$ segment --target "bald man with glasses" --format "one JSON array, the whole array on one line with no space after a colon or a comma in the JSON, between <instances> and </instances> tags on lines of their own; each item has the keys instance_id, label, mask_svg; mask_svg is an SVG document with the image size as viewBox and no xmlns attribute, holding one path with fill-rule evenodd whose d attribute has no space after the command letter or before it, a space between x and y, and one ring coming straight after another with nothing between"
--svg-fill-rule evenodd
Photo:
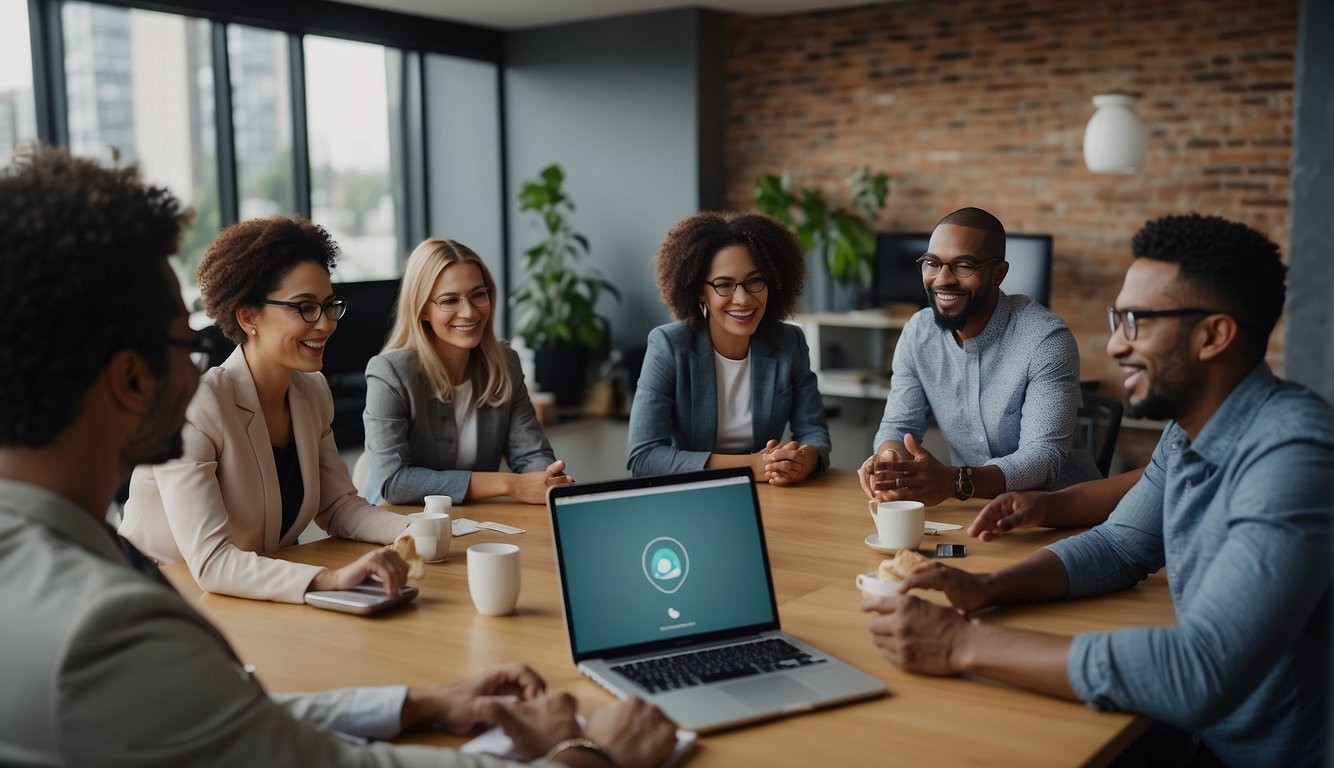
<instances>
[{"instance_id":1,"label":"bald man with glasses","mask_svg":"<svg viewBox=\"0 0 1334 768\"><path fill-rule=\"evenodd\" d=\"M1058 317L1028 297L1006 295L999 288L1007 272L1004 226L992 214L977 208L963 208L944 217L933 230L927 253L917 260L930 306L910 318L900 336L893 359L891 389L875 440L876 452L859 467L861 485L869 497L879 500L918 500L932 506L948 498L992 498L1010 490L1039 489L1052 490L1101 477L1091 455L1072 447L1080 402L1079 355L1073 335ZM935 418L951 450L950 465L939 460L922 446L929 413Z\"/></svg>"}]
</instances>

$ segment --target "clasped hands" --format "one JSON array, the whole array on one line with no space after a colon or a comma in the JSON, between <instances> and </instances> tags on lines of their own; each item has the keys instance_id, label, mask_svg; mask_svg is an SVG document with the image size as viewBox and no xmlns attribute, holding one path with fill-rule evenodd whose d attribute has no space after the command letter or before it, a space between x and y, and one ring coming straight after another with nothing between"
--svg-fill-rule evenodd
<instances>
[{"instance_id":1,"label":"clasped hands","mask_svg":"<svg viewBox=\"0 0 1334 768\"><path fill-rule=\"evenodd\" d=\"M912 500L931 506L953 496L957 470L940 462L918 442L912 434L905 434L902 445L912 458L908 460L902 459L896 450L887 449L871 456L859 466L858 473L862 488L869 498L879 501Z\"/></svg>"},{"instance_id":2,"label":"clasped hands","mask_svg":"<svg viewBox=\"0 0 1334 768\"><path fill-rule=\"evenodd\" d=\"M765 448L755 454L755 469L757 478L777 486L782 486L797 483L807 478L815 471L818 461L818 453L814 447L804 444L799 444L794 439L780 445L776 439L769 439L766 444Z\"/></svg>"},{"instance_id":3,"label":"clasped hands","mask_svg":"<svg viewBox=\"0 0 1334 768\"><path fill-rule=\"evenodd\" d=\"M660 765L674 748L676 726L655 707L635 697L590 713L582 730L576 718L576 700L567 693L547 693L545 683L535 671L523 664L511 663L454 682L427 688L411 687L403 706L401 724L404 730L418 726L439 728L460 736L493 724L500 726L526 760L541 757L562 740L582 735L605 748L622 767L635 768Z\"/></svg>"}]
</instances>

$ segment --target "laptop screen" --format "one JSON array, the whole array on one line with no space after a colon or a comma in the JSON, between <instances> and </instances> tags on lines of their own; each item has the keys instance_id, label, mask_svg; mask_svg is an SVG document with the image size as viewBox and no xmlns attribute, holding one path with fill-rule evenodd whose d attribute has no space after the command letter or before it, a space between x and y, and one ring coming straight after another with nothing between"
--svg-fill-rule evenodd
<instances>
[{"instance_id":1,"label":"laptop screen","mask_svg":"<svg viewBox=\"0 0 1334 768\"><path fill-rule=\"evenodd\" d=\"M647 651L711 639L779 628L754 482L745 468L556 488L550 494L554 542L561 574L568 630L575 659Z\"/></svg>"}]
</instances>

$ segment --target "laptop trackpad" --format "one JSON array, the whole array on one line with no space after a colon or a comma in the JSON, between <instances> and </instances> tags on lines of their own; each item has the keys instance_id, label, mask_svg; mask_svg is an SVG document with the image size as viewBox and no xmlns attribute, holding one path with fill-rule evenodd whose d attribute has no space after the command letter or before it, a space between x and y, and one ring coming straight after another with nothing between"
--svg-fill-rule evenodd
<instances>
[{"instance_id":1,"label":"laptop trackpad","mask_svg":"<svg viewBox=\"0 0 1334 768\"><path fill-rule=\"evenodd\" d=\"M749 706L774 711L780 710L790 705L810 703L820 699L820 695L813 689L784 675L779 674L717 686L719 690Z\"/></svg>"}]
</instances>

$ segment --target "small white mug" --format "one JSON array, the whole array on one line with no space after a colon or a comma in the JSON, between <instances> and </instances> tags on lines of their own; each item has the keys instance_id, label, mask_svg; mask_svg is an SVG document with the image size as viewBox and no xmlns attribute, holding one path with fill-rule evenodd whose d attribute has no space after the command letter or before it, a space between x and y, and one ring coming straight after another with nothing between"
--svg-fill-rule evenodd
<instances>
[{"instance_id":1,"label":"small white mug","mask_svg":"<svg viewBox=\"0 0 1334 768\"><path fill-rule=\"evenodd\" d=\"M412 535L418 553L426 562L438 562L447 558L452 536L451 515L431 510L408 514L409 523L405 533Z\"/></svg>"},{"instance_id":2,"label":"small white mug","mask_svg":"<svg viewBox=\"0 0 1334 768\"><path fill-rule=\"evenodd\" d=\"M874 572L859 573L854 580L858 589L867 597L890 597L896 595L899 587L903 582L899 580L886 580L879 578L878 573Z\"/></svg>"},{"instance_id":3,"label":"small white mug","mask_svg":"<svg viewBox=\"0 0 1334 768\"><path fill-rule=\"evenodd\" d=\"M916 501L892 501L880 502L868 500L868 510L875 524L879 540L882 547L894 549L916 549L923 539L925 527L924 504Z\"/></svg>"},{"instance_id":4,"label":"small white mug","mask_svg":"<svg viewBox=\"0 0 1334 768\"><path fill-rule=\"evenodd\" d=\"M506 615L515 612L520 588L521 573L518 547L512 544L498 543L482 543L467 548L468 586L474 605L481 614L492 616Z\"/></svg>"}]
</instances>

